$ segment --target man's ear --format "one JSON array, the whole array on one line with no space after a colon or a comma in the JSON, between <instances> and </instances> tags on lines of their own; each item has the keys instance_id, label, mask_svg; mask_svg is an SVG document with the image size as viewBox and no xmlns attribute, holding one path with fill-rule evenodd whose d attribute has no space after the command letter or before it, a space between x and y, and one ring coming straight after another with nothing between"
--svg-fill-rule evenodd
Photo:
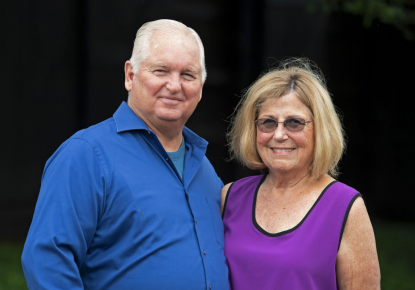
<instances>
[{"instance_id":1,"label":"man's ear","mask_svg":"<svg viewBox=\"0 0 415 290\"><path fill-rule=\"evenodd\" d=\"M201 84L201 89L200 93L199 102L200 102L202 98L202 94L203 88L204 83Z\"/></svg>"},{"instance_id":2,"label":"man's ear","mask_svg":"<svg viewBox=\"0 0 415 290\"><path fill-rule=\"evenodd\" d=\"M125 69L125 87L127 91L131 91L132 88L134 75L132 65L130 60L126 61L124 71Z\"/></svg>"}]
</instances>

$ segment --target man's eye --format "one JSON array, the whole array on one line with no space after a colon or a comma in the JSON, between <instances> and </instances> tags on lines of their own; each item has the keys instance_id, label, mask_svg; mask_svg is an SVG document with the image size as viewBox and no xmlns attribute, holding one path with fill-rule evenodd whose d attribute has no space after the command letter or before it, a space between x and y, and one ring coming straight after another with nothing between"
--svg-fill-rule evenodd
<instances>
[{"instance_id":1,"label":"man's eye","mask_svg":"<svg viewBox=\"0 0 415 290\"><path fill-rule=\"evenodd\" d=\"M184 77L187 79L194 79L195 77L191 74L186 74L188 73L184 74Z\"/></svg>"},{"instance_id":2,"label":"man's eye","mask_svg":"<svg viewBox=\"0 0 415 290\"><path fill-rule=\"evenodd\" d=\"M154 74L159 75L163 75L168 73L168 71L164 69L157 69L153 71Z\"/></svg>"}]
</instances>

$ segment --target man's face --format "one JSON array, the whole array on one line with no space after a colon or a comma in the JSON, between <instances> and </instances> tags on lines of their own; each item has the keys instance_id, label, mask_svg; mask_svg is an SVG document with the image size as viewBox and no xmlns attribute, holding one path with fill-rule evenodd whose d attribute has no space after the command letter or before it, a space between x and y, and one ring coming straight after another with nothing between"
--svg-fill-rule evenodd
<instances>
[{"instance_id":1,"label":"man's face","mask_svg":"<svg viewBox=\"0 0 415 290\"><path fill-rule=\"evenodd\" d=\"M141 65L138 72L134 75L131 66L128 61L125 68L126 76L126 88L130 93L129 105L137 115L138 115L151 127L149 128L174 124L181 128L193 112L201 98L203 84L201 80L201 68L199 58L199 52L197 44L193 38L175 35L171 36L161 32L157 32L150 38L149 57Z\"/></svg>"}]
</instances>

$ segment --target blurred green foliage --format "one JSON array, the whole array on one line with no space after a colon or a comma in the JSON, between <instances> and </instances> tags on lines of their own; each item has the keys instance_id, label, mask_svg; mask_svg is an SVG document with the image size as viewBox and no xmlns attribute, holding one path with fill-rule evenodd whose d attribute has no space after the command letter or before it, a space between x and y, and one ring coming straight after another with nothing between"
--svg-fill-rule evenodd
<instances>
[{"instance_id":1,"label":"blurred green foliage","mask_svg":"<svg viewBox=\"0 0 415 290\"><path fill-rule=\"evenodd\" d=\"M415 224L375 223L374 228L377 243L377 247L381 269L382 281L382 290L411 290L415 289L415 249L414 245L415 237ZM25 279L21 267L20 258L23 247L22 243L1 242L0 245L0 290L16 290L27 289Z\"/></svg>"},{"instance_id":2,"label":"blurred green foliage","mask_svg":"<svg viewBox=\"0 0 415 290\"><path fill-rule=\"evenodd\" d=\"M371 27L373 23L376 19L383 23L395 26L397 28L402 32L405 38L412 41L415 40L415 0L308 0L306 6L307 11L312 13L320 9L328 13L336 11L340 11L354 15L358 15L362 17L363 26L367 28Z\"/></svg>"},{"instance_id":3,"label":"blurred green foliage","mask_svg":"<svg viewBox=\"0 0 415 290\"><path fill-rule=\"evenodd\" d=\"M1 242L0 245L0 290L16 290L27 289L26 282L23 273L20 261L20 257L22 252L23 247L23 243L19 243Z\"/></svg>"},{"instance_id":4,"label":"blurred green foliage","mask_svg":"<svg viewBox=\"0 0 415 290\"><path fill-rule=\"evenodd\" d=\"M381 290L414 290L415 288L415 233L415 224L375 223L374 228L380 265L381 269Z\"/></svg>"}]
</instances>

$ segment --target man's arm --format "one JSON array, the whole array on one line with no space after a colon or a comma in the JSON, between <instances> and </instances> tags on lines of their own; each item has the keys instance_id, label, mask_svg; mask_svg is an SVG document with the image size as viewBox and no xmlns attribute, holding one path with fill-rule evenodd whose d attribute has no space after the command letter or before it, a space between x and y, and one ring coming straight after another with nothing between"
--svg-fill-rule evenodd
<instances>
[{"instance_id":1,"label":"man's arm","mask_svg":"<svg viewBox=\"0 0 415 290\"><path fill-rule=\"evenodd\" d=\"M79 139L70 139L59 148L46 164L42 180L41 188L31 226L27 237L22 256L22 265L29 289L84 289L79 270L84 260L102 213L105 189L105 176L104 169L93 147L88 143Z\"/></svg>"}]
</instances>

